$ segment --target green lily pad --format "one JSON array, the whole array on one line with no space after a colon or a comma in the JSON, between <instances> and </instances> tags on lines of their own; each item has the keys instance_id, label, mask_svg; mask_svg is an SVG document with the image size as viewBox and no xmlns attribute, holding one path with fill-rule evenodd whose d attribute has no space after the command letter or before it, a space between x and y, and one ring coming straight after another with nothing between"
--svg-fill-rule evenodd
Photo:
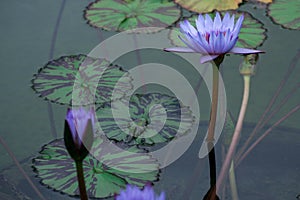
<instances>
[{"instance_id":1,"label":"green lily pad","mask_svg":"<svg viewBox=\"0 0 300 200\"><path fill-rule=\"evenodd\" d=\"M98 0L90 4L85 11L84 15L89 25L98 28L102 28L109 31L120 31L129 30L137 28L154 27L159 27L154 29L149 29L149 32L157 31L164 28L169 26L178 20L181 14L180 10L175 3L171 2L156 0L132 0L128 1L120 0Z\"/></svg>"},{"instance_id":2,"label":"green lily pad","mask_svg":"<svg viewBox=\"0 0 300 200\"><path fill-rule=\"evenodd\" d=\"M246 1L258 3L268 4L273 2L273 0L248 0Z\"/></svg>"},{"instance_id":3,"label":"green lily pad","mask_svg":"<svg viewBox=\"0 0 300 200\"><path fill-rule=\"evenodd\" d=\"M75 55L73 56L64 56L52 61L48 62L45 67L41 68L32 81L32 87L40 97L55 103L63 104L84 105L99 103L109 102L116 99L122 98L128 91L132 89L131 79L128 73L118 66L109 65L108 60L88 57L84 55ZM114 99L111 96L114 89ZM114 88L118 81L118 88Z\"/></svg>"},{"instance_id":4,"label":"green lily pad","mask_svg":"<svg viewBox=\"0 0 300 200\"><path fill-rule=\"evenodd\" d=\"M104 106L103 108L99 108L96 113L100 125L103 132L109 139L113 139L117 141L123 141L130 145L140 144L145 145L152 145L169 141L175 137L183 135L189 132L193 123L194 119L191 112L188 107L183 106L181 102L177 98L170 96L157 93L150 93L148 94L136 94L126 99L126 98L113 102L113 104Z\"/></svg>"},{"instance_id":5,"label":"green lily pad","mask_svg":"<svg viewBox=\"0 0 300 200\"><path fill-rule=\"evenodd\" d=\"M214 10L222 11L234 9L237 9L239 4L243 1L241 0L174 0L174 2L178 4L182 7L190 11L192 11L198 13L206 13L210 12Z\"/></svg>"},{"instance_id":6,"label":"green lily pad","mask_svg":"<svg viewBox=\"0 0 300 200\"><path fill-rule=\"evenodd\" d=\"M230 15L235 14L235 20L237 20L238 19L240 15L244 14L244 19L241 30L240 31L239 38L237 43L236 46L246 48L256 48L262 44L266 38L266 30L263 26L263 24L248 13L246 12L228 11L224 12L220 12L220 16L224 16L226 12L230 12ZM169 35L169 40L170 38L172 44L176 46L187 46L179 39L178 35L184 38L184 34L180 32L179 28L179 24L178 23L177 27L171 29ZM193 15L192 17L188 18L187 18L190 23L194 26L195 26L195 20L197 19L198 15ZM211 13L209 15L214 18L215 14L216 13Z\"/></svg>"},{"instance_id":7,"label":"green lily pad","mask_svg":"<svg viewBox=\"0 0 300 200\"><path fill-rule=\"evenodd\" d=\"M112 143L106 139L100 136L97 136L94 141L92 151L94 156L88 155L83 162L83 167L87 192L90 198L103 198L112 196L117 193L128 184L134 184L141 187L145 185L148 182L156 181L159 173L159 166L156 160L152 158L147 154L143 153L136 153L142 151L142 150L132 147L126 151L121 149L111 152L107 145ZM51 142L43 147L38 157L33 160L33 166L35 171L43 184L55 190L72 196L79 195L76 170L75 164L69 155L65 147L63 139L59 139ZM110 167L106 165L102 163L109 163Z\"/></svg>"},{"instance_id":8,"label":"green lily pad","mask_svg":"<svg viewBox=\"0 0 300 200\"><path fill-rule=\"evenodd\" d=\"M298 0L276 0L275 2L269 5L268 10L268 14L272 19L275 23L282 25L285 28L297 30L300 30L300 14L299 10L300 6L300 1Z\"/></svg>"}]
</instances>

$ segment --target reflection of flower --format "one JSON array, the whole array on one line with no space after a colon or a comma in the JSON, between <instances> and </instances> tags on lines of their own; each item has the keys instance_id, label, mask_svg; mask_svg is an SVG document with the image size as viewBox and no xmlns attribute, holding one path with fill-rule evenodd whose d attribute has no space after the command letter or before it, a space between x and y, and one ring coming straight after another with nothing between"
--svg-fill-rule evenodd
<instances>
[{"instance_id":1,"label":"reflection of flower","mask_svg":"<svg viewBox=\"0 0 300 200\"><path fill-rule=\"evenodd\" d=\"M160 196L156 196L154 191L152 187L150 185L144 186L146 187L142 190L135 186L127 185L126 190L122 190L120 194L117 197L116 195L116 200L165 200L165 193L161 193L161 195Z\"/></svg>"},{"instance_id":2,"label":"reflection of flower","mask_svg":"<svg viewBox=\"0 0 300 200\"><path fill-rule=\"evenodd\" d=\"M67 116L66 114L65 128L64 137L66 146L68 151L72 158L76 160L79 159L83 159L88 153L88 151L91 147L93 139L93 128L95 121L95 114L93 109L89 110L90 111L83 109L85 108L79 108L75 109L68 109Z\"/></svg>"},{"instance_id":3,"label":"reflection of flower","mask_svg":"<svg viewBox=\"0 0 300 200\"><path fill-rule=\"evenodd\" d=\"M211 17L207 14L204 17L200 14L196 20L196 29L186 20L180 24L180 29L182 33L184 33L185 38L180 38L188 47L180 47L166 48L165 51L184 52L193 52L200 53L204 55L200 60L201 64L214 59L221 55L228 53L245 54L260 53L263 51L234 47L238 39L238 35L240 31L244 17L243 15L240 16L236 23L234 23L234 15L230 17L229 13L226 13L222 21L219 13L217 12L213 22Z\"/></svg>"}]
</instances>

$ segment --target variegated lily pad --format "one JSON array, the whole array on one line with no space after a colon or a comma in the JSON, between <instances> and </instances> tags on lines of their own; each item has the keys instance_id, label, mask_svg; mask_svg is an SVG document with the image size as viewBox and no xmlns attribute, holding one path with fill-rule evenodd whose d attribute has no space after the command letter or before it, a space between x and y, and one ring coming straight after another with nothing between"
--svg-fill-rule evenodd
<instances>
[{"instance_id":1,"label":"variegated lily pad","mask_svg":"<svg viewBox=\"0 0 300 200\"><path fill-rule=\"evenodd\" d=\"M273 0L249 0L247 1L258 3L268 4L273 2Z\"/></svg>"},{"instance_id":2,"label":"variegated lily pad","mask_svg":"<svg viewBox=\"0 0 300 200\"><path fill-rule=\"evenodd\" d=\"M150 93L148 94L135 94L129 100L129 97L116 101L111 104L97 110L97 117L102 130L107 137L119 141L124 141L128 144L136 144L151 145L172 140L175 136L180 136L189 132L193 123L194 119L191 112L188 107L183 106L181 102L177 98L170 96L157 93Z\"/></svg>"},{"instance_id":3,"label":"variegated lily pad","mask_svg":"<svg viewBox=\"0 0 300 200\"><path fill-rule=\"evenodd\" d=\"M298 0L276 0L275 2L269 5L268 10L268 14L272 19L275 23L277 23L281 25L285 28L291 29L300 30L300 1Z\"/></svg>"},{"instance_id":4,"label":"variegated lily pad","mask_svg":"<svg viewBox=\"0 0 300 200\"><path fill-rule=\"evenodd\" d=\"M180 9L172 2L157 0L130 0L126 1L122 0L98 0L95 2L90 4L85 11L84 15L90 25L97 28L102 28L109 31L120 31L129 30L137 28L154 27L159 27L154 29L149 29L149 32L153 31L157 31L164 28L169 26L179 19L180 15Z\"/></svg>"},{"instance_id":5,"label":"variegated lily pad","mask_svg":"<svg viewBox=\"0 0 300 200\"><path fill-rule=\"evenodd\" d=\"M240 31L239 38L237 44L235 45L239 47L250 48L255 48L259 46L263 43L266 38L266 30L263 26L263 24L248 13L247 12L227 11L225 12L220 12L221 16L224 16L225 13L228 12L231 14L229 15L235 14L235 20L237 20L242 13L244 15L244 19L241 30ZM172 44L176 46L187 46L179 39L178 35L184 38L184 35L180 32L179 27L179 23L176 28L171 29L170 33L169 34L169 40L170 38ZM189 22L194 26L195 26L195 21L198 16L199 15L193 15L192 17L188 18ZM210 16L213 17L215 16L215 13L211 13Z\"/></svg>"},{"instance_id":6,"label":"variegated lily pad","mask_svg":"<svg viewBox=\"0 0 300 200\"><path fill-rule=\"evenodd\" d=\"M84 55L75 55L73 56L64 56L58 59L48 62L45 67L41 68L32 81L32 87L39 95L41 97L52 102L62 104L85 105L99 103L109 102L112 100L122 98L128 91L132 89L131 79L128 73L123 70L118 66L109 65L108 61L104 59L99 59L88 57ZM112 99L112 93L114 89L114 96ZM119 87L115 87L117 82Z\"/></svg>"},{"instance_id":7,"label":"variegated lily pad","mask_svg":"<svg viewBox=\"0 0 300 200\"><path fill-rule=\"evenodd\" d=\"M133 184L142 187L148 182L152 182L157 180L159 171L158 168L159 166L156 160L152 158L147 154L143 153L136 154L133 152L141 152L141 150L134 147L132 147L126 151L121 149L110 153L107 145L111 143L105 138L99 136L95 138L92 150L94 156L88 155L83 162L83 167L87 193L90 198L103 198L112 196L120 191L121 188L125 188L127 184ZM34 168L40 178L42 183L55 190L70 195L79 195L79 192L77 180L76 167L74 162L69 155L65 147L63 139L55 140L44 146L38 157L33 160ZM105 165L102 163L110 163L110 166Z\"/></svg>"},{"instance_id":8,"label":"variegated lily pad","mask_svg":"<svg viewBox=\"0 0 300 200\"><path fill-rule=\"evenodd\" d=\"M173 0L177 3L182 7L188 10L199 13L206 13L210 12L214 10L222 11L226 10L237 9L239 4L243 1L241 0Z\"/></svg>"}]
</instances>

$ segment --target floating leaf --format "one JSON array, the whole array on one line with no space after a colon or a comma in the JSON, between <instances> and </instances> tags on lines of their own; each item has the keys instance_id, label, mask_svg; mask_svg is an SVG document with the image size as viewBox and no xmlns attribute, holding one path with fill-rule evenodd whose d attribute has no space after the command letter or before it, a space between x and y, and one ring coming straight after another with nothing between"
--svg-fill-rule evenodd
<instances>
[{"instance_id":1,"label":"floating leaf","mask_svg":"<svg viewBox=\"0 0 300 200\"><path fill-rule=\"evenodd\" d=\"M55 103L64 104L83 105L108 102L115 99L122 98L128 91L132 89L131 79L128 73L123 70L119 67L110 65L108 61L104 59L99 59L88 57L84 55L76 55L72 56L64 56L58 59L48 62L45 67L41 68L32 81L34 90L43 98L51 101ZM114 96L112 99L112 93L114 89ZM117 87L115 85L118 81Z\"/></svg>"},{"instance_id":2,"label":"floating leaf","mask_svg":"<svg viewBox=\"0 0 300 200\"><path fill-rule=\"evenodd\" d=\"M266 4L271 3L274 1L272 0L249 0L247 1L254 2L263 3Z\"/></svg>"},{"instance_id":3,"label":"floating leaf","mask_svg":"<svg viewBox=\"0 0 300 200\"><path fill-rule=\"evenodd\" d=\"M240 31L239 38L237 44L235 45L239 47L250 48L255 48L261 45L264 41L266 37L266 30L267 29L263 28L263 24L246 12L228 11L230 15L235 14L235 20L237 20L238 19L240 15L244 14L244 19L241 30ZM169 34L169 40L170 38L172 44L176 46L187 46L179 39L179 35L184 38L184 34L181 33L179 29L179 23L176 28L172 28ZM195 21L198 16L199 15L193 15L193 16L187 19L194 27L195 25ZM227 12L220 12L221 16L225 16L223 15ZM215 16L215 13L211 13L210 16L213 17Z\"/></svg>"},{"instance_id":4,"label":"floating leaf","mask_svg":"<svg viewBox=\"0 0 300 200\"><path fill-rule=\"evenodd\" d=\"M125 188L127 184L134 184L141 187L147 183L157 180L159 170L158 169L158 164L155 159L144 153L136 153L142 151L134 146L127 150L118 149L111 152L112 148L108 148L111 143L105 138L99 136L95 138L92 150L94 156L88 155L83 162L83 167L87 192L89 197L94 198L102 198L112 196L120 191L121 188ZM38 157L33 160L34 168L37 173L39 178L41 178L41 182L51 188L69 195L79 195L79 190L77 181L77 177L75 163L71 158L65 148L63 139L55 140L44 146ZM108 163L111 165L108 166L102 163Z\"/></svg>"},{"instance_id":5,"label":"floating leaf","mask_svg":"<svg viewBox=\"0 0 300 200\"><path fill-rule=\"evenodd\" d=\"M174 0L175 2L176 3L177 3L182 7L188 10L199 13L205 13L210 12L214 10L222 11L226 10L237 9L240 2L241 4L242 0Z\"/></svg>"},{"instance_id":6,"label":"floating leaf","mask_svg":"<svg viewBox=\"0 0 300 200\"><path fill-rule=\"evenodd\" d=\"M129 1L119 0L99 0L90 4L85 11L84 15L90 25L97 28L102 28L106 30L113 31L119 31L130 30L136 28L155 27L159 27L159 29L155 28L148 31L157 31L164 28L169 26L180 18L180 11L177 7L173 2L164 2L157 0L133 0Z\"/></svg>"},{"instance_id":7,"label":"floating leaf","mask_svg":"<svg viewBox=\"0 0 300 200\"><path fill-rule=\"evenodd\" d=\"M300 6L300 1L298 0L276 0L275 2L269 5L268 10L268 14L272 19L275 23L277 23L281 25L285 28L291 29L300 30L300 14L299 10Z\"/></svg>"},{"instance_id":8,"label":"floating leaf","mask_svg":"<svg viewBox=\"0 0 300 200\"><path fill-rule=\"evenodd\" d=\"M147 94L135 94L129 100L129 97L116 101L111 104L97 110L97 117L102 130L108 138L120 141L124 141L130 144L143 144L152 145L152 144L165 142L171 140L175 135L179 136L188 132L191 128L194 119L188 107L183 106L181 102L177 98L157 93L151 93ZM128 115L128 109L130 115Z\"/></svg>"}]
</instances>

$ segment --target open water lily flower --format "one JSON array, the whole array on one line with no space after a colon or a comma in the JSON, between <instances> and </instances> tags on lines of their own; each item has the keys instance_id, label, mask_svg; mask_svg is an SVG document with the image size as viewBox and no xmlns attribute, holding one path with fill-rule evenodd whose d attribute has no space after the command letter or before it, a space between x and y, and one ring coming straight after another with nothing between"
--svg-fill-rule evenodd
<instances>
[{"instance_id":1,"label":"open water lily flower","mask_svg":"<svg viewBox=\"0 0 300 200\"><path fill-rule=\"evenodd\" d=\"M217 11L214 20L207 14L204 16L200 14L196 20L196 28L191 25L188 20L186 20L180 23L180 31L184 34L184 38L179 37L188 47L178 47L166 48L165 51L180 52L190 52L203 54L204 55L200 58L200 62L203 63L210 61L218 57L227 53L244 54L262 53L263 51L256 50L243 48L235 47L242 24L245 16L241 15L235 24L234 19L234 15L230 16L229 13L226 13L222 21L220 15Z\"/></svg>"},{"instance_id":2,"label":"open water lily flower","mask_svg":"<svg viewBox=\"0 0 300 200\"><path fill-rule=\"evenodd\" d=\"M153 189L150 185L146 185L144 189L142 190L140 190L137 186L127 185L126 190L122 190L120 194L117 196L116 196L115 200L165 200L165 194L163 193L162 192L160 196L156 196L156 195Z\"/></svg>"}]
</instances>

